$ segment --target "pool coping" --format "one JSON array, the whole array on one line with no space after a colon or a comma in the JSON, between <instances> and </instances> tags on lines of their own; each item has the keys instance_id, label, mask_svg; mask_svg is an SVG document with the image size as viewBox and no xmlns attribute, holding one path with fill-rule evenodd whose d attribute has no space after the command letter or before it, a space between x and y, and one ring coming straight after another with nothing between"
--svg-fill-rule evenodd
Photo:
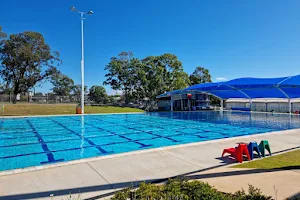
<instances>
[{"instance_id":1,"label":"pool coping","mask_svg":"<svg viewBox=\"0 0 300 200\"><path fill-rule=\"evenodd\" d=\"M237 140L235 139L251 138L263 135L276 135L292 133L300 131L300 127L299 129L294 129L279 131L275 131L271 132L261 133L236 137L218 139L206 141L196 142L184 144L175 145L167 146L156 148L151 149L139 150L127 152L108 155L94 157L68 161L54 164L49 164L45 165L28 167L2 171L0 172L0 176L3 176L16 174L41 170L49 169L66 166L73 165L90 162L107 159L109 159L128 156L133 155L146 153L155 152L178 148L185 147L201 145L215 143L226 141Z\"/></svg>"},{"instance_id":2,"label":"pool coping","mask_svg":"<svg viewBox=\"0 0 300 200\"><path fill-rule=\"evenodd\" d=\"M223 110L223 112L230 112L247 113L257 113L262 114L279 115L285 115L296 116L300 116L299 114L291 113L284 113L274 112L270 112L254 111L249 111L233 110ZM194 111L171 111L174 112L192 112L190 113L199 112L207 112L209 111L222 112L222 110L198 110ZM172 112L170 111L158 111L161 112Z\"/></svg>"},{"instance_id":3,"label":"pool coping","mask_svg":"<svg viewBox=\"0 0 300 200\"><path fill-rule=\"evenodd\" d=\"M114 113L94 113L76 114L66 114L48 115L31 115L13 116L2 116L2 119L17 118L27 118L46 117L54 117L73 116L79 116L98 115L111 115L130 114L140 114L151 113L153 112L141 111L143 112L132 112ZM276 115L280 115L299 116L300 118L300 115L299 114L289 113L277 113L267 112L255 111L251 111L227 110L222 110L224 111L218 110L210 110L208 111L219 112L231 112L250 113L254 113ZM177 113L182 112L189 112L193 113L198 112L208 112L204 110L198 110L196 111L172 111L173 112ZM171 111L163 111L159 111L159 113L170 113Z\"/></svg>"},{"instance_id":4,"label":"pool coping","mask_svg":"<svg viewBox=\"0 0 300 200\"><path fill-rule=\"evenodd\" d=\"M97 115L113 115L130 114L144 114L148 112L124 112L122 113L97 113L75 114L66 114L50 115L30 115L14 116L3 116L0 118L4 119L4 118L6 119L13 118L11 119L16 118L33 118L42 117L40 118L45 117L56 117L73 116L80 116Z\"/></svg>"}]
</instances>

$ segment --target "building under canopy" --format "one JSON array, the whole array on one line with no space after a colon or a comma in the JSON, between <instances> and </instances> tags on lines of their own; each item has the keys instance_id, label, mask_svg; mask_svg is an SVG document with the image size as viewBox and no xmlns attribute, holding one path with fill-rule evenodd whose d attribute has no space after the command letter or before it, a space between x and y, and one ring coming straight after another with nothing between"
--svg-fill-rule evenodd
<instances>
[{"instance_id":1,"label":"building under canopy","mask_svg":"<svg viewBox=\"0 0 300 200\"><path fill-rule=\"evenodd\" d=\"M173 90L175 91L167 92L156 97L158 100L158 106L159 110L168 111L172 110L171 111L175 110L179 111L194 110L199 109L197 110L204 109L209 109L209 95L200 91L193 91Z\"/></svg>"},{"instance_id":2,"label":"building under canopy","mask_svg":"<svg viewBox=\"0 0 300 200\"><path fill-rule=\"evenodd\" d=\"M222 100L225 100L231 98L245 99L249 99L251 109L253 99L264 98L278 98L287 99L288 102L289 112L292 112L292 103L291 99L296 98L300 98L300 74L295 76L284 77L276 78L239 78L224 82L199 84L191 86L177 92L187 93L188 92L196 91L210 95L212 95ZM223 105L220 106L223 107Z\"/></svg>"}]
</instances>

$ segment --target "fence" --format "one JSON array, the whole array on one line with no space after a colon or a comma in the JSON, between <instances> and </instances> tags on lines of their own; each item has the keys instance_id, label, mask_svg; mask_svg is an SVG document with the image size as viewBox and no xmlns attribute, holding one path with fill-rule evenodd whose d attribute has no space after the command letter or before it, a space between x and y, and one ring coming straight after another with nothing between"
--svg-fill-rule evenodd
<instances>
[{"instance_id":1,"label":"fence","mask_svg":"<svg viewBox=\"0 0 300 200\"><path fill-rule=\"evenodd\" d=\"M51 104L70 103L79 103L80 101L80 95L79 97L74 95L70 96L49 95L38 96L24 95L18 95L16 99L17 99L17 102L24 103L30 103L47 104ZM3 103L12 103L13 99L13 95L7 94L1 94L0 97L0 102ZM88 99L85 100L88 101Z\"/></svg>"},{"instance_id":2,"label":"fence","mask_svg":"<svg viewBox=\"0 0 300 200\"><path fill-rule=\"evenodd\" d=\"M17 103L48 104L79 104L81 99L79 95L61 96L52 94L50 95L37 96L25 95L18 95L17 98ZM87 94L85 97L85 103L86 105L99 106L114 106L129 107L142 109L148 111L153 111L158 110L157 103L156 101L152 100L143 101L139 101L138 103L125 104L125 103L119 100L115 100L114 102L106 103L107 104L100 103L100 104L90 101L90 100ZM12 103L13 100L13 96L8 94L0 94L0 103L4 104L8 103Z\"/></svg>"}]
</instances>

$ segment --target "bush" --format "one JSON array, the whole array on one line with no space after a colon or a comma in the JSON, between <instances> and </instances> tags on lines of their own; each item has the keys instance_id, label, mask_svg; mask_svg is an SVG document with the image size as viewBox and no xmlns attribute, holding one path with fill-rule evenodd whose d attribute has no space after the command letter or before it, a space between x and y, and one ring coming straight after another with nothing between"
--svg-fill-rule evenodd
<instances>
[{"instance_id":1,"label":"bush","mask_svg":"<svg viewBox=\"0 0 300 200\"><path fill-rule=\"evenodd\" d=\"M197 180L191 181L176 179L174 180L169 180L166 184L162 185L158 185L142 183L140 185L137 189L127 188L117 193L112 199L115 200L125 200L129 199L136 200L161 200L165 199L172 200L268 200L272 198L262 195L260 190L253 187L254 186L249 185L249 189L248 194L243 190L237 192L233 194L226 194L218 191L213 187L208 184Z\"/></svg>"},{"instance_id":2,"label":"bush","mask_svg":"<svg viewBox=\"0 0 300 200\"><path fill-rule=\"evenodd\" d=\"M254 188L254 186L250 185L249 184L248 194L243 190L237 191L233 196L234 198L232 199L241 200L268 200L272 198L261 194L261 192L260 189Z\"/></svg>"}]
</instances>

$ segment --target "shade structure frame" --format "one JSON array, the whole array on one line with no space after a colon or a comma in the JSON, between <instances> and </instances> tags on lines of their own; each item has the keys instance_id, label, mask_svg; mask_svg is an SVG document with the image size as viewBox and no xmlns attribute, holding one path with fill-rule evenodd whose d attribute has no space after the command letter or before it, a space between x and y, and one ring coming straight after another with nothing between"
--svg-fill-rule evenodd
<instances>
[{"instance_id":1,"label":"shade structure frame","mask_svg":"<svg viewBox=\"0 0 300 200\"><path fill-rule=\"evenodd\" d=\"M289 105L289 110L291 113L291 98L300 98L300 75L296 75L294 76L283 77L275 78L242 78L234 79L229 81L214 83L204 83L190 86L184 89L171 91L157 96L157 98L165 97L186 92L196 91L217 97L221 100L225 100L230 98L234 98L249 99L252 103L252 99L263 98L281 98L288 99ZM251 108L251 102L250 105Z\"/></svg>"},{"instance_id":2,"label":"shade structure frame","mask_svg":"<svg viewBox=\"0 0 300 200\"><path fill-rule=\"evenodd\" d=\"M234 79L230 81L217 83L200 84L191 86L182 90L184 91L191 91L195 90L208 93L213 94L221 99L236 98L245 98L249 99L260 98L300 98L300 75L296 75L298 76L294 76L275 78L265 78L267 79L259 78L244 78Z\"/></svg>"}]
</instances>

